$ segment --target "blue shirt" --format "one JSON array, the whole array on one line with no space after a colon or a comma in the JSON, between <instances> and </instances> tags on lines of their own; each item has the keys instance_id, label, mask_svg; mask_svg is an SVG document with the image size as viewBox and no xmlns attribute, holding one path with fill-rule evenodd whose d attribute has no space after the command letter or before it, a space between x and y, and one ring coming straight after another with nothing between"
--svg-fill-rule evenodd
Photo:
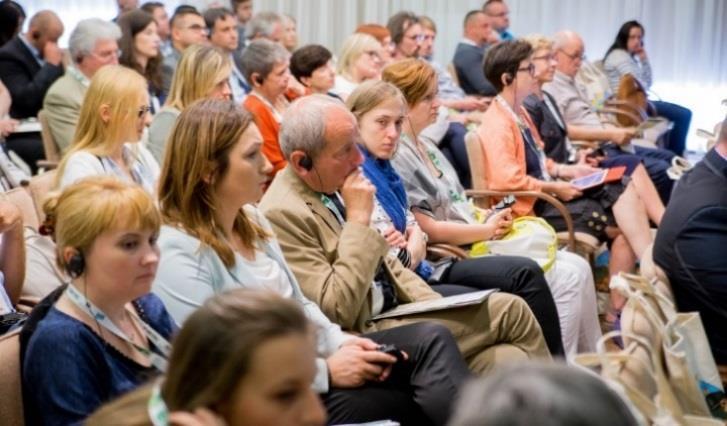
<instances>
[{"instance_id":1,"label":"blue shirt","mask_svg":"<svg viewBox=\"0 0 727 426\"><path fill-rule=\"evenodd\" d=\"M22 378L26 424L60 425L81 424L84 419L103 404L122 394L132 390L159 374L156 369L143 367L125 356L104 341L84 323L58 310L54 305L40 322L29 341L23 362ZM150 294L137 299L134 303L141 318L164 337L170 339L177 328L159 298Z\"/></svg>"}]
</instances>

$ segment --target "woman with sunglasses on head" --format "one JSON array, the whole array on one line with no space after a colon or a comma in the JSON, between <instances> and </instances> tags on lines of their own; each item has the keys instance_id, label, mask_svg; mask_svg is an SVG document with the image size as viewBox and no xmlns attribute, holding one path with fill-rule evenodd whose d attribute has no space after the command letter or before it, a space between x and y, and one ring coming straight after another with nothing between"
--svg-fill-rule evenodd
<instances>
[{"instance_id":1,"label":"woman with sunglasses on head","mask_svg":"<svg viewBox=\"0 0 727 426\"><path fill-rule=\"evenodd\" d=\"M149 149L160 164L163 160L165 148L169 134L181 111L196 100L204 98L230 100L232 94L229 82L232 66L229 57L220 50L212 46L198 45L193 45L185 49L175 70L169 94L163 108L154 116L149 127Z\"/></svg>"},{"instance_id":2,"label":"woman with sunglasses on head","mask_svg":"<svg viewBox=\"0 0 727 426\"><path fill-rule=\"evenodd\" d=\"M306 298L288 264L267 220L255 205L261 198L271 166L262 153L262 138L248 113L232 103L203 99L182 112L170 138L159 188L159 200L164 223L160 236L162 255L158 276L153 285L153 292L162 298L174 318L181 324L207 299L226 290L240 288L263 289L273 291L300 304L318 328L317 374L312 387L320 393L333 424L366 422L388 418L411 424L444 424L449 414L450 396L470 374L449 331L441 325L425 323L413 324L357 336L345 333L325 316L318 306ZM409 356L405 362L378 350L380 344L394 344Z\"/></svg>"},{"instance_id":3,"label":"woman with sunglasses on head","mask_svg":"<svg viewBox=\"0 0 727 426\"><path fill-rule=\"evenodd\" d=\"M53 237L57 245L56 262L71 278L70 282L51 293L33 311L21 334L22 386L27 424L60 425L79 424L99 406L117 396L135 388L148 379L164 371L169 350L169 340L176 326L159 299L149 293L159 260L159 251L156 242L161 219L152 198L137 185L122 182L113 177L94 177L82 180L69 186L61 193L45 201L44 210L47 218L44 227Z\"/></svg>"},{"instance_id":4,"label":"woman with sunglasses on head","mask_svg":"<svg viewBox=\"0 0 727 426\"><path fill-rule=\"evenodd\" d=\"M339 53L339 57L336 66L336 73L334 89L330 90L341 98L345 100L350 93L361 83L367 80L378 80L381 76L381 68L384 63L383 54L383 49L377 39L368 34L360 33L354 33L345 40Z\"/></svg>"},{"instance_id":5,"label":"woman with sunglasses on head","mask_svg":"<svg viewBox=\"0 0 727 426\"><path fill-rule=\"evenodd\" d=\"M158 420L163 419L176 426L278 426L323 426L326 417L321 402L312 387L316 371L315 328L298 303L269 291L234 289L211 297L188 318L176 337L165 377L157 383L143 387L101 408L86 421L86 426L148 426L166 424ZM149 413L154 413L154 423Z\"/></svg>"},{"instance_id":6,"label":"woman with sunglasses on head","mask_svg":"<svg viewBox=\"0 0 727 426\"><path fill-rule=\"evenodd\" d=\"M497 190L536 190L552 194L563 202L573 217L575 230L611 243L610 274L633 270L635 261L652 241L649 219L658 224L664 211L652 183L650 192L646 189L651 181L643 166L637 161L625 160L627 179L582 191L568 181L600 171L586 162L568 165L556 162L546 156L538 131L523 105L524 100L533 92L540 93L536 78L542 71L539 59L533 60L533 48L527 41L509 42L487 54L484 66L486 77L500 90L495 102L485 115L486 119L477 131L486 154L485 171L490 188ZM557 231L564 231L566 226L562 216L551 204L520 197L512 208L516 216L535 215L545 218ZM607 321L615 321L625 300L613 291ZM552 69L552 63L547 64L545 75ZM620 163L624 159L613 160Z\"/></svg>"},{"instance_id":7,"label":"woman with sunglasses on head","mask_svg":"<svg viewBox=\"0 0 727 426\"><path fill-rule=\"evenodd\" d=\"M140 142L145 126L150 122L149 101L145 79L135 71L121 66L110 65L102 68L92 78L81 109L74 139L69 149L63 157L56 172L56 186L61 189L81 178L96 175L112 175L124 181L140 184L149 194L154 194L159 173L159 165L149 151Z\"/></svg>"}]
</instances>

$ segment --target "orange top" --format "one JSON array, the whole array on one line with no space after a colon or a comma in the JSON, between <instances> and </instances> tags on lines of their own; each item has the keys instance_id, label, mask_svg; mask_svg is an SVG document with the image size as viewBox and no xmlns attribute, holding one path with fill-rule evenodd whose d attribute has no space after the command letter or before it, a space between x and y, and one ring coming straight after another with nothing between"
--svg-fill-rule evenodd
<instances>
[{"instance_id":1,"label":"orange top","mask_svg":"<svg viewBox=\"0 0 727 426\"><path fill-rule=\"evenodd\" d=\"M281 151L278 139L280 126L273 113L265 102L264 102L255 95L247 95L242 106L253 115L254 121L262 135L263 141L262 152L272 164L273 168L270 177L274 177L277 172L285 167L287 163Z\"/></svg>"},{"instance_id":2,"label":"orange top","mask_svg":"<svg viewBox=\"0 0 727 426\"><path fill-rule=\"evenodd\" d=\"M525 147L522 135L515 120L508 110L498 102L494 101L484 114L482 121L477 130L485 155L485 162L484 166L488 189L502 191L510 191L523 190L540 191L542 187L542 181L526 174ZM532 215L535 198L531 197L518 197L512 208L514 216ZM542 148L543 144L537 131L526 111L522 109L521 113L535 140ZM552 160L546 159L546 166L549 170L553 164Z\"/></svg>"}]
</instances>

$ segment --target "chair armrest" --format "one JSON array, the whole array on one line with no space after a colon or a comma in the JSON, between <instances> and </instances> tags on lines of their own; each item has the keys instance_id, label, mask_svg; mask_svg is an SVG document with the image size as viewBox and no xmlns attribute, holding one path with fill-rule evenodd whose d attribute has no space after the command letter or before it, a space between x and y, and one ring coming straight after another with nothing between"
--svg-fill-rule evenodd
<instances>
[{"instance_id":1,"label":"chair armrest","mask_svg":"<svg viewBox=\"0 0 727 426\"><path fill-rule=\"evenodd\" d=\"M622 109L610 107L603 107L596 111L599 114L610 114L617 117L621 116L625 118L630 121L632 126L637 126L642 120L636 115L626 111Z\"/></svg>"},{"instance_id":2,"label":"chair armrest","mask_svg":"<svg viewBox=\"0 0 727 426\"><path fill-rule=\"evenodd\" d=\"M469 258L469 254L465 250L458 246L442 243L434 243L427 246L427 250L428 258L433 258L437 259L451 256L460 259L465 259Z\"/></svg>"},{"instance_id":3,"label":"chair armrest","mask_svg":"<svg viewBox=\"0 0 727 426\"><path fill-rule=\"evenodd\" d=\"M610 107L624 111L628 113L634 114L635 116L640 117L642 121L647 119L648 117L647 111L632 103L621 100L614 99L610 99L605 102L605 107Z\"/></svg>"},{"instance_id":4,"label":"chair armrest","mask_svg":"<svg viewBox=\"0 0 727 426\"><path fill-rule=\"evenodd\" d=\"M473 198L484 197L512 195L516 197L533 197L544 200L555 207L564 219L567 228L568 238L568 246L569 250L574 252L576 247L576 243L572 217L566 208L565 205L552 195L538 191L504 191L482 190L468 190L464 193L468 196Z\"/></svg>"},{"instance_id":5,"label":"chair armrest","mask_svg":"<svg viewBox=\"0 0 727 426\"><path fill-rule=\"evenodd\" d=\"M38 160L36 163L37 167L42 169L49 170L57 168L59 163L56 161L42 160Z\"/></svg>"}]
</instances>

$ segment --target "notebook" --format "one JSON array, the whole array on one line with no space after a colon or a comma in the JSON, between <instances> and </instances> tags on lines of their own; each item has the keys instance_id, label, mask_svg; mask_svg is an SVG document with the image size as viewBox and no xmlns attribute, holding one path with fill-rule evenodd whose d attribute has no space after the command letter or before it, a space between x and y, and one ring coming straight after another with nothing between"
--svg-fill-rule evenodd
<instances>
[{"instance_id":1,"label":"notebook","mask_svg":"<svg viewBox=\"0 0 727 426\"><path fill-rule=\"evenodd\" d=\"M499 289L490 289L430 300L403 304L373 317L372 320L378 320L421 313L462 307L481 303L485 300L493 293L499 291Z\"/></svg>"}]
</instances>

